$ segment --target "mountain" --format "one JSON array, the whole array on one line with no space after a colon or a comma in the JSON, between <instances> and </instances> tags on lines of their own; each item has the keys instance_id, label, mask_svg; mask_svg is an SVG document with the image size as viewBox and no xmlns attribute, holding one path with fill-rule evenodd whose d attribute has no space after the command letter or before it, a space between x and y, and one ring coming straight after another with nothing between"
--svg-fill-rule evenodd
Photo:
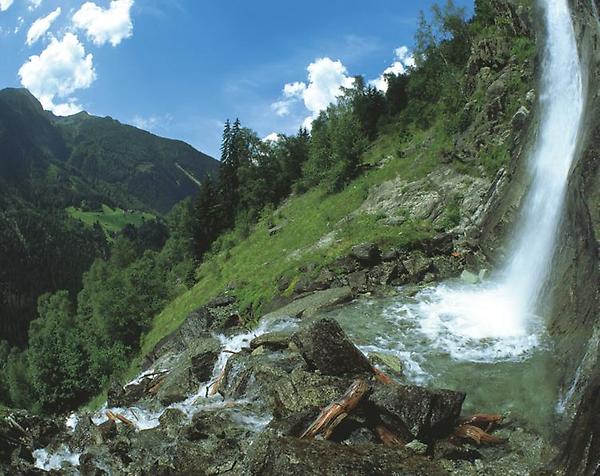
<instances>
[{"instance_id":1,"label":"mountain","mask_svg":"<svg viewBox=\"0 0 600 476\"><path fill-rule=\"evenodd\" d=\"M80 289L82 276L96 258L106 256L108 248L107 236L127 223L140 224L147 216L164 214L180 201L196 193L200 181L208 174L216 173L219 162L180 141L164 139L109 118L101 118L82 113L62 119L44 110L38 100L25 89L5 89L0 92L0 340L7 339L12 346L25 344L29 322L36 316L37 299L44 293L66 289L74 298Z\"/></svg>"},{"instance_id":2,"label":"mountain","mask_svg":"<svg viewBox=\"0 0 600 476\"><path fill-rule=\"evenodd\" d=\"M18 195L42 205L48 200L40 197L41 190L48 191L48 187L60 190L60 202L65 205L79 205L81 200L92 197L106 199L111 204L126 208L134 208L165 213L176 203L197 192L199 182L207 174L217 172L218 161L180 141L165 139L109 118L95 117L83 112L71 117L59 118L44 110L41 105L26 89L5 89L0 92L0 183Z\"/></svg>"}]
</instances>

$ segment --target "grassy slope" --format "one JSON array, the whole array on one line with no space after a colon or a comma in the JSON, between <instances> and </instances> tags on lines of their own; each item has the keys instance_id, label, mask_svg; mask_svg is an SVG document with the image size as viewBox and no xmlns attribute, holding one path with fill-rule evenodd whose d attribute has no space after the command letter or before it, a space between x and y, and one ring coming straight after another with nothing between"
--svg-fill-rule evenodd
<instances>
[{"instance_id":1,"label":"grassy slope","mask_svg":"<svg viewBox=\"0 0 600 476\"><path fill-rule=\"evenodd\" d=\"M142 225L145 220L151 220L155 218L153 214L136 211L128 212L119 208L113 209L106 205L102 205L102 212L86 212L74 207L69 207L66 209L71 217L82 222L87 226L91 227L98 222L106 234L108 239L111 239L112 235L123 229L126 225L131 224L137 226Z\"/></svg>"},{"instance_id":2,"label":"grassy slope","mask_svg":"<svg viewBox=\"0 0 600 476\"><path fill-rule=\"evenodd\" d=\"M365 241L375 241L384 246L398 246L423 239L433 232L429 224L409 221L399 226L385 226L376 220L380 217L363 215L342 224L337 223L360 206L373 186L399 176L407 180L419 179L432 171L438 164L439 151L446 146L443 136L434 129L427 133L417 133L407 142L391 132L381 137L366 153L363 159L366 164L378 164L382 158L390 158L381 166L375 166L355 180L340 193L331 195L318 188L290 199L274 213L264 219L244 238L240 236L240 230L232 232L220 240L220 250L199 267L196 286L170 303L155 319L152 330L143 338L141 355L145 355L161 338L177 329L188 314L222 291L228 284L233 282L242 306L253 310L256 315L260 315L260 307L275 296L277 281L284 275L294 279L301 267L312 264L316 273L322 267L348 252L352 246ZM314 245L335 230L335 236L328 246L320 248ZM281 231L272 237L268 232L268 222L284 225ZM413 154L403 154L410 149Z\"/></svg>"}]
</instances>

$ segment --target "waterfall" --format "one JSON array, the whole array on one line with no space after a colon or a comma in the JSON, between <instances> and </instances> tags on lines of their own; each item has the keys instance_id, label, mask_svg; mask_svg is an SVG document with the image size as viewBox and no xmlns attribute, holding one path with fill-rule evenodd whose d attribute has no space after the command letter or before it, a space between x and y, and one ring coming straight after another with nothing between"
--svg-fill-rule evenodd
<instances>
[{"instance_id":1,"label":"waterfall","mask_svg":"<svg viewBox=\"0 0 600 476\"><path fill-rule=\"evenodd\" d=\"M523 316L535 312L542 288L548 277L558 231L569 174L575 154L584 104L581 69L573 26L567 0L543 0L547 37L542 66L543 73L539 103L541 121L537 138L530 160L530 167L532 178L531 188L524 202L512 254L506 270L506 286L511 288Z\"/></svg>"},{"instance_id":2,"label":"waterfall","mask_svg":"<svg viewBox=\"0 0 600 476\"><path fill-rule=\"evenodd\" d=\"M433 343L457 359L476 361L491 361L518 357L539 344L538 337L544 333L544 320L536 316L540 298L550 273L569 175L576 151L584 104L581 68L568 0L540 0L544 15L545 28L547 36L543 53L542 70L538 108L540 120L535 142L528 158L530 185L522 205L506 265L495 280L478 286L443 284L421 293L410 311L420 315L421 329Z\"/></svg>"}]
</instances>

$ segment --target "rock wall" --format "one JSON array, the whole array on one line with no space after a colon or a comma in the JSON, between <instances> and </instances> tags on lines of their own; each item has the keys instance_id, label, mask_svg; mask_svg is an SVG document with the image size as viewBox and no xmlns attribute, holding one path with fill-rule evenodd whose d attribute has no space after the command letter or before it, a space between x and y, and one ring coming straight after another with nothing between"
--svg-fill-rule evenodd
<instances>
[{"instance_id":1,"label":"rock wall","mask_svg":"<svg viewBox=\"0 0 600 476\"><path fill-rule=\"evenodd\" d=\"M597 474L600 469L600 355L600 261L599 257L600 231L600 116L600 22L596 0L571 0L581 58L584 64L587 105L584 130L581 138L579 159L574 167L569 186L563 230L556 259L552 288L554 300L550 330L557 342L557 356L562 365L563 396L565 405L564 424L568 427L565 448L560 462L567 474Z\"/></svg>"}]
</instances>

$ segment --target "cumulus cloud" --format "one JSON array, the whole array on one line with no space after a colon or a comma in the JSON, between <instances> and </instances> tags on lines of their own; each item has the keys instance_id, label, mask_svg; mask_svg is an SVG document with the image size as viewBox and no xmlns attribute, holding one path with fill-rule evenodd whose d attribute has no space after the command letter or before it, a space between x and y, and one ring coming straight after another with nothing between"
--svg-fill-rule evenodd
<instances>
[{"instance_id":1,"label":"cumulus cloud","mask_svg":"<svg viewBox=\"0 0 600 476\"><path fill-rule=\"evenodd\" d=\"M279 134L272 132L264 138L262 139L264 143L265 142L277 142L281 139L280 138Z\"/></svg>"},{"instance_id":2,"label":"cumulus cloud","mask_svg":"<svg viewBox=\"0 0 600 476\"><path fill-rule=\"evenodd\" d=\"M401 46L394 51L395 55L395 59L391 66L385 69L379 78L369 81L369 83L381 91L386 92L388 88L388 82L385 75L391 74L398 75L406 73L408 69L415 66L415 60L407 46Z\"/></svg>"},{"instance_id":3,"label":"cumulus cloud","mask_svg":"<svg viewBox=\"0 0 600 476\"><path fill-rule=\"evenodd\" d=\"M13 0L0 0L0 11L5 11L9 9L13 3Z\"/></svg>"},{"instance_id":4,"label":"cumulus cloud","mask_svg":"<svg viewBox=\"0 0 600 476\"><path fill-rule=\"evenodd\" d=\"M133 33L133 26L130 13L134 2L133 0L112 0L110 4L109 8L105 9L92 2L86 2L73 16L73 25L77 28L85 31L88 38L92 40L94 44L100 46L110 42L111 46L116 46L123 40L131 37Z\"/></svg>"},{"instance_id":5,"label":"cumulus cloud","mask_svg":"<svg viewBox=\"0 0 600 476\"><path fill-rule=\"evenodd\" d=\"M29 4L28 9L30 11L32 11L36 9L41 5L42 1L43 0L28 0Z\"/></svg>"},{"instance_id":6,"label":"cumulus cloud","mask_svg":"<svg viewBox=\"0 0 600 476\"><path fill-rule=\"evenodd\" d=\"M302 101L305 107L311 114L302 125L309 128L313 120L332 103L336 102L338 97L342 94L342 88L352 88L354 83L354 78L350 77L346 68L339 59L335 61L327 57L317 59L307 67L308 77L308 82L296 82L285 84L283 91L284 98L272 104L271 108L280 116L289 115L291 106L298 101Z\"/></svg>"},{"instance_id":7,"label":"cumulus cloud","mask_svg":"<svg viewBox=\"0 0 600 476\"><path fill-rule=\"evenodd\" d=\"M53 37L50 43L40 55L31 56L27 62L21 66L18 73L23 86L39 99L45 109L53 111L56 115L70 115L80 111L81 107L72 96L75 91L88 88L96 80L96 75L93 65L93 54L86 54L85 49L74 33L67 33L61 41ZM62 101L58 104L54 101L58 99Z\"/></svg>"},{"instance_id":8,"label":"cumulus cloud","mask_svg":"<svg viewBox=\"0 0 600 476\"><path fill-rule=\"evenodd\" d=\"M53 23L60 15L62 11L60 7L45 17L40 18L35 21L28 30L26 43L30 46L39 40L50 28Z\"/></svg>"}]
</instances>

